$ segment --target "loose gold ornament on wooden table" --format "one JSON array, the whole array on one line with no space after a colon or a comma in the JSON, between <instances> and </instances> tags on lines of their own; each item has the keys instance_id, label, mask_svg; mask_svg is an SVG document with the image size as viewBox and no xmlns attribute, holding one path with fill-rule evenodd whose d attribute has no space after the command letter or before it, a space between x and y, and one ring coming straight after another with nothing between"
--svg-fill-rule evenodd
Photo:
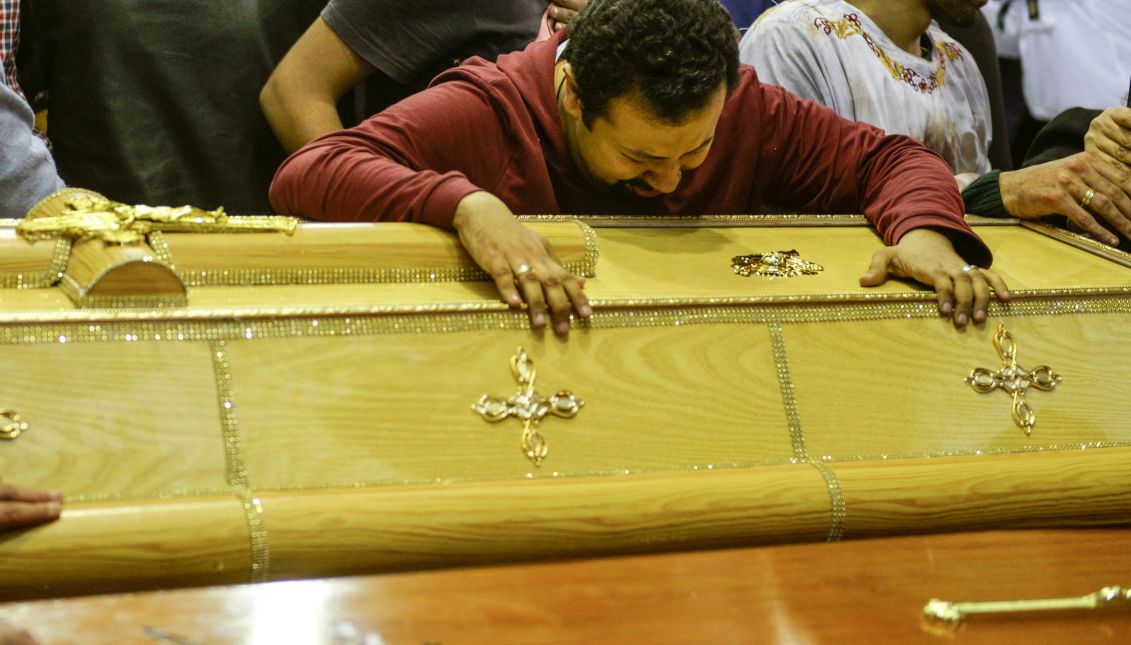
<instances>
[{"instance_id":1,"label":"loose gold ornament on wooden table","mask_svg":"<svg viewBox=\"0 0 1131 645\"><path fill-rule=\"evenodd\" d=\"M987 393L1000 389L1012 395L1012 417L1016 425L1024 430L1026 435L1030 434L1036 422L1035 413L1025 398L1026 390L1031 386L1043 391L1053 391L1063 378L1047 366L1041 365L1028 372L1019 366L1016 359L1016 345L1012 335L999 323L993 340L995 348L1004 366L995 372L985 368L975 368L965 380L978 393Z\"/></svg>"},{"instance_id":2,"label":"loose gold ornament on wooden table","mask_svg":"<svg viewBox=\"0 0 1131 645\"><path fill-rule=\"evenodd\" d=\"M545 397L534 390L536 372L532 361L523 348L519 347L511 360L512 372L520 387L519 392L506 399L492 399L485 393L471 408L488 421L497 422L512 416L522 419L524 424L521 445L523 452L536 466L540 466L548 452L548 447L537 427L548 414L568 419L576 415L585 403L570 392L562 390L549 397Z\"/></svg>"},{"instance_id":3,"label":"loose gold ornament on wooden table","mask_svg":"<svg viewBox=\"0 0 1131 645\"><path fill-rule=\"evenodd\" d=\"M1131 589L1117 586L1108 586L1087 595L1075 597L969 602L954 602L932 599L924 606L923 613L926 618L953 625L972 615L1074 610L1119 609L1131 609Z\"/></svg>"},{"instance_id":4,"label":"loose gold ornament on wooden table","mask_svg":"<svg viewBox=\"0 0 1131 645\"><path fill-rule=\"evenodd\" d=\"M823 270L823 266L800 257L799 253L795 250L787 251L770 251L753 254L732 257L732 267L735 274L745 277L756 275L767 277L796 277L802 275L814 275Z\"/></svg>"}]
</instances>

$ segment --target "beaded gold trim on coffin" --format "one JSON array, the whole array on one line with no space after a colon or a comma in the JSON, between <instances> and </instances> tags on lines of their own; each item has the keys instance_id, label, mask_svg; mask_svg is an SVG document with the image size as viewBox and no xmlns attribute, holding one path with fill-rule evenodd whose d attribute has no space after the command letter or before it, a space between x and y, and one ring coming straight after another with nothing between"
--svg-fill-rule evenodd
<instances>
[{"instance_id":1,"label":"beaded gold trim on coffin","mask_svg":"<svg viewBox=\"0 0 1131 645\"><path fill-rule=\"evenodd\" d=\"M33 329L32 325L77 325L80 330L85 323L126 323L134 321L171 329L200 324L223 325L235 318L250 324L286 326L302 318L347 319L368 329L402 333L409 328L419 333L529 328L525 312L514 312L502 301L462 302L401 305L195 309L191 307L179 309L118 310L104 309L0 313L0 343L4 343L12 326ZM932 292L913 293L834 294L811 296L774 296L754 297L590 300L595 312L591 321L574 321L574 326L594 328L660 326L688 324L826 322L938 317L937 308ZM1010 303L991 301L987 309L990 316L1063 315L1085 313L1131 313L1131 287L1104 288L1016 290Z\"/></svg>"},{"instance_id":2,"label":"beaded gold trim on coffin","mask_svg":"<svg viewBox=\"0 0 1131 645\"><path fill-rule=\"evenodd\" d=\"M1085 236L1074 233L1065 229L1038 222L1022 221L1021 225L1025 228L1093 254L1123 266L1131 267L1131 253L1112 247Z\"/></svg>"},{"instance_id":3,"label":"beaded gold trim on coffin","mask_svg":"<svg viewBox=\"0 0 1131 645\"><path fill-rule=\"evenodd\" d=\"M251 582L267 581L270 567L270 555L267 532L263 517L264 509L260 498L254 494L248 480L248 473L242 454L242 438L239 430L230 365L224 341L214 341L210 346L216 380L218 401L225 451L226 477L232 493L239 498L244 509L250 543Z\"/></svg>"},{"instance_id":4,"label":"beaded gold trim on coffin","mask_svg":"<svg viewBox=\"0 0 1131 645\"><path fill-rule=\"evenodd\" d=\"M806 447L795 395L792 376L789 368L788 355L782 327L777 322L769 324L769 331L782 398L790 433L794 459L798 463L806 463L815 467L821 474L829 494L831 518L827 541L837 541L843 536L847 512L844 496L835 473L825 464L810 458Z\"/></svg>"},{"instance_id":5,"label":"beaded gold trim on coffin","mask_svg":"<svg viewBox=\"0 0 1131 645\"><path fill-rule=\"evenodd\" d=\"M6 272L0 273L0 289L22 289L45 288L53 286L64 276L69 260L72 244L69 240L60 238L56 242L52 257L48 268L38 273L10 273Z\"/></svg>"},{"instance_id":6,"label":"beaded gold trim on coffin","mask_svg":"<svg viewBox=\"0 0 1131 645\"><path fill-rule=\"evenodd\" d=\"M785 213L781 214L684 215L577 215L578 219L595 228L736 227L844 227L848 226L863 227L872 225L868 218L861 214L799 214ZM1020 220L1013 218L995 218L966 214L965 219L970 226L1016 226ZM562 221L551 215L530 215L519 218L525 221Z\"/></svg>"},{"instance_id":7,"label":"beaded gold trim on coffin","mask_svg":"<svg viewBox=\"0 0 1131 645\"><path fill-rule=\"evenodd\" d=\"M149 241L161 261L173 267L186 285L191 287L212 286L274 286L297 285L398 283L483 281L492 279L480 267L445 267L314 269L299 269L277 268L209 271L189 271L176 269L175 259L164 236L156 232L150 234ZM542 219L537 221L574 222L581 231L586 246L583 260L563 263L565 269L584 278L596 276L596 265L599 255L597 235L591 227L571 216L552 219Z\"/></svg>"}]
</instances>

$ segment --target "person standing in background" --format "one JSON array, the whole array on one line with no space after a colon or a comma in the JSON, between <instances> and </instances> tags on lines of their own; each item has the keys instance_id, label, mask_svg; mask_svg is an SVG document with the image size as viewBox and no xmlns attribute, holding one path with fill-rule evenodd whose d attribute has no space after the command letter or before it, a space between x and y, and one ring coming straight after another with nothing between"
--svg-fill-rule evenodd
<instances>
[{"instance_id":1,"label":"person standing in background","mask_svg":"<svg viewBox=\"0 0 1131 645\"><path fill-rule=\"evenodd\" d=\"M351 88L362 87L366 103L356 118L357 122L426 87L435 75L475 55L492 61L500 54L520 49L541 35L562 29L587 0L557 0L549 5L545 0L504 0L464 3L447 0L418 0L409 4L398 0L330 0L319 16L293 46L269 77L259 96L260 107L285 150L293 152L314 138L346 127L336 105Z\"/></svg>"},{"instance_id":2,"label":"person standing in background","mask_svg":"<svg viewBox=\"0 0 1131 645\"><path fill-rule=\"evenodd\" d=\"M272 173L285 156L258 107L256 94L274 66L326 2L322 0L39 0L24 2L19 67L20 82L29 97L45 96L50 123L47 134L59 172L68 185L90 189L119 202L174 206L188 204L207 209L223 206L228 212L250 214L270 212L266 194Z\"/></svg>"},{"instance_id":3,"label":"person standing in background","mask_svg":"<svg viewBox=\"0 0 1131 645\"><path fill-rule=\"evenodd\" d=\"M1029 144L1040 129L1053 118L1071 108L1078 107L1097 110L1123 104L1131 69L1131 3L1124 0L989 0L982 10L993 29L999 55L1003 60L1011 121L1010 134L1014 140L1013 157L1019 160L1025 158Z\"/></svg>"}]
</instances>

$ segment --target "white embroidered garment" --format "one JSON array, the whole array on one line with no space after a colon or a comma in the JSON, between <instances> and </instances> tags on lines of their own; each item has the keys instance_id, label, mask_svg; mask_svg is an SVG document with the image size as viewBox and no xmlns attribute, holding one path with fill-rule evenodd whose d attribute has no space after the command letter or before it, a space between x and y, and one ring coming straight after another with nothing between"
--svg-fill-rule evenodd
<instances>
[{"instance_id":1,"label":"white embroidered garment","mask_svg":"<svg viewBox=\"0 0 1131 645\"><path fill-rule=\"evenodd\" d=\"M890 132L909 135L940 154L957 173L984 173L989 170L988 149L992 134L988 93L983 79L971 54L932 22L923 41L929 48L921 58L898 47L868 16L844 0L791 0L766 11L746 33L740 44L741 61L754 66L760 79L827 106L846 118L869 123Z\"/></svg>"}]
</instances>

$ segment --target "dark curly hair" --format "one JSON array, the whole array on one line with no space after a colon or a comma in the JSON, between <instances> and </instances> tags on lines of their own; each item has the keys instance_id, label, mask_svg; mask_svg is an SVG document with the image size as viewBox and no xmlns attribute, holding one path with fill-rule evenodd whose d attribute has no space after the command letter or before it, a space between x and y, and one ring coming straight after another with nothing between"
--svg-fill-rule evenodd
<instances>
[{"instance_id":1,"label":"dark curly hair","mask_svg":"<svg viewBox=\"0 0 1131 645\"><path fill-rule=\"evenodd\" d=\"M737 84L739 63L735 32L730 16L717 0L591 0L570 25L570 38L562 57L570 63L577 86L585 125L591 127L594 120L607 114L610 100L634 91L644 99L646 109L663 122L680 124L690 115L705 107L724 80L729 93Z\"/></svg>"}]
</instances>

